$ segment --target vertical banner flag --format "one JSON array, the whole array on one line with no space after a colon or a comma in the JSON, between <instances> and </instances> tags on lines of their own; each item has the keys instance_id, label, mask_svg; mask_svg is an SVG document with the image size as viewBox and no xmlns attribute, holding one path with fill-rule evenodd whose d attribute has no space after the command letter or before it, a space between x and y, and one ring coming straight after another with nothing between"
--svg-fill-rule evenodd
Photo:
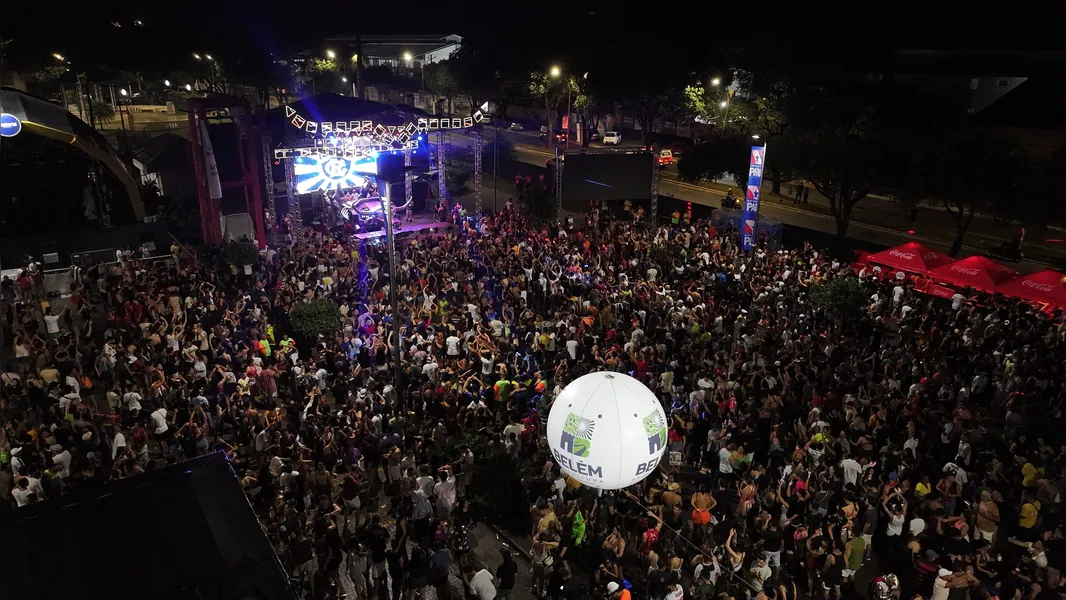
<instances>
[{"instance_id":1,"label":"vertical banner flag","mask_svg":"<svg viewBox=\"0 0 1066 600\"><path fill-rule=\"evenodd\" d=\"M743 213L742 214L741 249L745 252L751 252L756 238L760 191L765 157L766 145L762 146L752 146L751 150Z\"/></svg>"},{"instance_id":2,"label":"vertical banner flag","mask_svg":"<svg viewBox=\"0 0 1066 600\"><path fill-rule=\"evenodd\" d=\"M212 200L218 200L222 198L222 192L218 169L212 144L209 135L207 126L204 119L199 119L200 137L204 155L204 160L207 171L207 185L209 196Z\"/></svg>"}]
</instances>

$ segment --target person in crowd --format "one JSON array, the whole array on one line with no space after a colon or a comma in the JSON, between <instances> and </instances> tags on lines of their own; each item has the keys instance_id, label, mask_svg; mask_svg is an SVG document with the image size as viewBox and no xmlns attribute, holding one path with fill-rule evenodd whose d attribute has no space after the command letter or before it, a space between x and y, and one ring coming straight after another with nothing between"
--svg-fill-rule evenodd
<instances>
[{"instance_id":1,"label":"person in crowd","mask_svg":"<svg viewBox=\"0 0 1066 600\"><path fill-rule=\"evenodd\" d=\"M0 319L13 361L0 376L3 420L0 436L0 503L22 507L217 451L228 455L259 518L301 591L333 596L452 597L451 580L479 599L518 596L525 584L544 597L742 597L797 600L797 580L818 599L852 598L863 568L899 596L946 597L959 587L976 599L1057 594L1066 554L1061 528L1066 452L1062 436L1066 331L1061 315L1001 297L967 291L965 303L923 296L908 279L884 278L879 269L854 271L845 259L805 244L783 249L761 241L751 253L740 252L737 232L697 218L661 223L612 216L606 207L584 219L536 224L514 205L479 219L456 209L457 228L399 240L393 277L386 247L361 241L327 217L309 231L287 224L251 271L231 269L219 251L151 261L132 256L75 271L74 306L43 311L22 293L3 294ZM595 492L568 478L552 456L545 423L554 398L575 378L601 369L632 374L659 398L670 417L669 447L681 464L663 464L644 481L624 490ZM510 513L530 552L532 576L507 553L500 564L479 564L473 542L480 522ZM337 306L336 329L312 332L296 328L293 311L318 298ZM825 301L822 287L849 277L862 293L847 303ZM516 504L509 512L485 499Z\"/></svg>"}]
</instances>

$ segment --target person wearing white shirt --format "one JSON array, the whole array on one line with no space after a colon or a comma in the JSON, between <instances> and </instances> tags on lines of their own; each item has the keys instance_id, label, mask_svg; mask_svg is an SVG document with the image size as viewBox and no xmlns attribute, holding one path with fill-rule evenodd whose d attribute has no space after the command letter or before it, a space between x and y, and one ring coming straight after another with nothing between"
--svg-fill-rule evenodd
<instances>
[{"instance_id":1,"label":"person wearing white shirt","mask_svg":"<svg viewBox=\"0 0 1066 600\"><path fill-rule=\"evenodd\" d=\"M437 382L437 375L438 365L431 357L422 367L421 373L427 377L430 382L435 383Z\"/></svg>"},{"instance_id":2,"label":"person wearing white shirt","mask_svg":"<svg viewBox=\"0 0 1066 600\"><path fill-rule=\"evenodd\" d=\"M951 302L952 310L958 311L962 306L967 297L957 292L951 297Z\"/></svg>"},{"instance_id":3,"label":"person wearing white shirt","mask_svg":"<svg viewBox=\"0 0 1066 600\"><path fill-rule=\"evenodd\" d=\"M61 469L60 476L61 479L67 479L70 475L70 469L72 458L70 452L62 448L59 444L51 446L51 450L54 454L52 458L53 463Z\"/></svg>"},{"instance_id":4,"label":"person wearing white shirt","mask_svg":"<svg viewBox=\"0 0 1066 600\"><path fill-rule=\"evenodd\" d=\"M578 341L571 339L566 342L567 351L571 359L576 360L577 356Z\"/></svg>"},{"instance_id":5,"label":"person wearing white shirt","mask_svg":"<svg viewBox=\"0 0 1066 600\"><path fill-rule=\"evenodd\" d=\"M476 572L474 568L467 566L464 570L464 577L471 595L478 600L494 600L497 592L495 587L492 582L493 578L490 572L486 568Z\"/></svg>"},{"instance_id":6,"label":"person wearing white shirt","mask_svg":"<svg viewBox=\"0 0 1066 600\"><path fill-rule=\"evenodd\" d=\"M127 443L124 434L120 431L116 431L114 438L112 442L112 460L114 461L121 449L126 447Z\"/></svg>"},{"instance_id":7,"label":"person wearing white shirt","mask_svg":"<svg viewBox=\"0 0 1066 600\"><path fill-rule=\"evenodd\" d=\"M153 436L160 445L161 450L164 454L169 452L169 441L171 430L167 419L168 415L167 411L165 407L160 407L151 413L150 417L153 425Z\"/></svg>"},{"instance_id":8,"label":"person wearing white shirt","mask_svg":"<svg viewBox=\"0 0 1066 600\"><path fill-rule=\"evenodd\" d=\"M718 451L719 465L719 472L723 474L733 474L733 469L731 463L731 453L728 447L723 447Z\"/></svg>"},{"instance_id":9,"label":"person wearing white shirt","mask_svg":"<svg viewBox=\"0 0 1066 600\"><path fill-rule=\"evenodd\" d=\"M459 348L460 338L453 334L446 339L447 351L448 356L459 356Z\"/></svg>"},{"instance_id":10,"label":"person wearing white shirt","mask_svg":"<svg viewBox=\"0 0 1066 600\"><path fill-rule=\"evenodd\" d=\"M123 403L128 411L130 411L135 418L142 408L140 401L142 398L140 394L135 391L124 393L123 398Z\"/></svg>"},{"instance_id":11,"label":"person wearing white shirt","mask_svg":"<svg viewBox=\"0 0 1066 600\"><path fill-rule=\"evenodd\" d=\"M437 508L438 517L442 519L447 519L455 505L456 499L456 494L455 479L450 467L444 466L438 473L438 481L434 486L433 490Z\"/></svg>"},{"instance_id":12,"label":"person wearing white shirt","mask_svg":"<svg viewBox=\"0 0 1066 600\"><path fill-rule=\"evenodd\" d=\"M25 477L19 480L16 488L12 491L12 495L15 499L18 507L25 506L35 501L41 501L45 499L44 489L38 479L30 477Z\"/></svg>"},{"instance_id":13,"label":"person wearing white shirt","mask_svg":"<svg viewBox=\"0 0 1066 600\"><path fill-rule=\"evenodd\" d=\"M863 471L863 466L857 461L849 457L841 461L840 466L843 472L845 482L853 485L857 484L858 475Z\"/></svg>"}]
</instances>

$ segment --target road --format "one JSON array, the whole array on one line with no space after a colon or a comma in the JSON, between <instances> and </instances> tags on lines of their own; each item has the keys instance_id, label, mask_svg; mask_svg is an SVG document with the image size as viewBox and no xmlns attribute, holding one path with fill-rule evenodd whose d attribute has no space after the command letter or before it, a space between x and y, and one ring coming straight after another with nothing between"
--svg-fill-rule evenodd
<instances>
[{"instance_id":1,"label":"road","mask_svg":"<svg viewBox=\"0 0 1066 600\"><path fill-rule=\"evenodd\" d=\"M951 215L940 209L923 207L915 225L910 224L908 209L884 197L871 195L855 205L848 231L848 237L875 244L893 246L909 241L917 241L942 251L948 250L954 237L955 221ZM836 222L829 213L828 202L812 189L808 204L794 204L792 190L786 185L781 196L770 194L769 184L763 188L760 216L775 219L785 224L822 232L836 232ZM501 128L498 133L513 143L520 165L500 165L500 196L514 194L506 180L512 179L516 171L535 175L527 166L543 169L546 161L554 155L535 132L515 132ZM718 207L730 185L726 182L695 185L677 180L676 166L668 166L661 170L660 195L705 206ZM1042 239L1036 239L1032 232L1028 232L1025 249L1028 260L1011 267L1026 271L1059 266L1066 260L1066 234L1051 228ZM961 256L985 253L988 248L1011 239L1018 229L1017 225L978 216L971 225ZM468 147L473 143L472 137L460 134L449 134L449 144ZM640 147L641 140L625 140L621 146ZM484 143L490 142L492 133L486 130ZM604 147L598 142L592 142L590 148ZM576 143L571 143L571 151L579 147ZM491 184L491 173L484 181ZM491 172L491 164L486 164L486 171Z\"/></svg>"}]
</instances>

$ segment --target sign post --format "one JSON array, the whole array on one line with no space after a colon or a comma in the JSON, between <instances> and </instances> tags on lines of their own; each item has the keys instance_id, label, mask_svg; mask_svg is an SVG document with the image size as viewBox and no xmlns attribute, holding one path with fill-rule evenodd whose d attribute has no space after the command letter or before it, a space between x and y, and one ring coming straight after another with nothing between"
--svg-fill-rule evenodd
<instances>
[{"instance_id":1,"label":"sign post","mask_svg":"<svg viewBox=\"0 0 1066 600\"><path fill-rule=\"evenodd\" d=\"M750 155L749 170L746 187L744 207L742 215L741 248L743 252L751 252L755 243L757 235L757 226L761 183L764 166L766 146L752 146Z\"/></svg>"}]
</instances>

